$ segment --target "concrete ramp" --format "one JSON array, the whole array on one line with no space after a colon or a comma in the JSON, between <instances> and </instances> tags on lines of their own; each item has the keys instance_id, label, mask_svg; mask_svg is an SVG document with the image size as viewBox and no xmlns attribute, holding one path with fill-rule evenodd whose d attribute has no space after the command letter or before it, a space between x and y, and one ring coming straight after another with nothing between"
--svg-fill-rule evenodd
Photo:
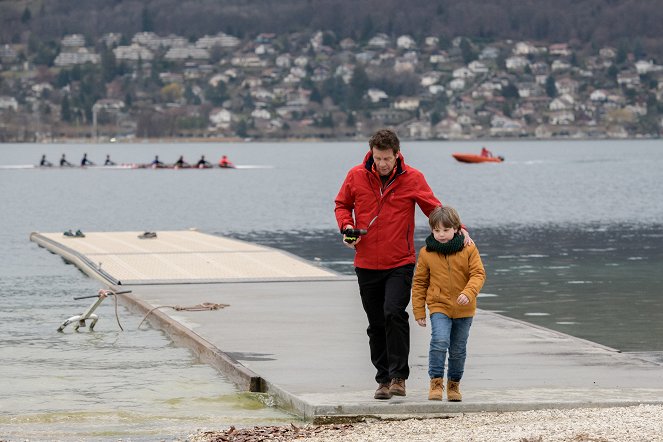
<instances>
[{"instance_id":1,"label":"concrete ramp","mask_svg":"<svg viewBox=\"0 0 663 442\"><path fill-rule=\"evenodd\" d=\"M597 407L663 403L663 368L658 360L649 360L638 354L629 354L479 309L472 326L461 403L427 401L428 378L427 369L430 328L421 328L411 319L410 375L407 396L384 401L373 400L375 370L370 363L366 317L363 311L355 278L345 277L278 250L193 231L157 232L157 239L138 239L140 232L90 233L84 238L72 238L53 233L30 235L32 240L80 267L83 271L111 286L120 284L133 292L117 296L125 305L146 315L148 321L180 344L188 347L203 361L219 369L242 389L269 394L279 406L314 421L354 419L360 416L404 417L449 415L466 412L530 410L542 408ZM228 305L219 310L195 311L160 307L201 305L211 303Z\"/></svg>"}]
</instances>

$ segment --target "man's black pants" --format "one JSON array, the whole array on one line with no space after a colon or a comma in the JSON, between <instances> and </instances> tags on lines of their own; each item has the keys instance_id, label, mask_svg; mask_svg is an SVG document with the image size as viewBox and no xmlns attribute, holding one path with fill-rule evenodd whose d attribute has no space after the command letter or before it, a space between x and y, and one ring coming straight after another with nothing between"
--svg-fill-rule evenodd
<instances>
[{"instance_id":1,"label":"man's black pants","mask_svg":"<svg viewBox=\"0 0 663 442\"><path fill-rule=\"evenodd\" d=\"M378 383L387 383L394 378L408 379L409 373L408 360L410 345L408 314L406 310L410 300L414 263L404 266L386 270L375 270L355 268L358 279L362 303L368 319L369 325L367 329L372 363L378 371L375 378Z\"/></svg>"}]
</instances>

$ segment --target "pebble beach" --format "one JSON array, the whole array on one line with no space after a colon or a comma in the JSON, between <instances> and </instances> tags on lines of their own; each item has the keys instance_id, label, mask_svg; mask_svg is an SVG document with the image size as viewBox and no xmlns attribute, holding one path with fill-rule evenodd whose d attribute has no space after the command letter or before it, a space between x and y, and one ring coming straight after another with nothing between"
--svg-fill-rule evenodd
<instances>
[{"instance_id":1,"label":"pebble beach","mask_svg":"<svg viewBox=\"0 0 663 442\"><path fill-rule=\"evenodd\" d=\"M242 442L268 440L275 441L342 442L356 442L437 441L442 442L453 441L530 442L558 441L579 442L626 442L663 441L663 405L640 405L629 407L574 409L554 409L517 412L460 414L452 417L402 420L372 420L360 423L348 424L271 427L259 427L218 431L201 431L187 439L188 442L210 442L227 441Z\"/></svg>"}]
</instances>

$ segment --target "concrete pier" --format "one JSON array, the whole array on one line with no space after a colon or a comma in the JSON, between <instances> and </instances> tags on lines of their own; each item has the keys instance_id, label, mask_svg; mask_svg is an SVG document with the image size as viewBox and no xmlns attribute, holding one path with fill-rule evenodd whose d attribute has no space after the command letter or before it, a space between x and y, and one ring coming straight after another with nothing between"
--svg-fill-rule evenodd
<instances>
[{"instance_id":1,"label":"concrete pier","mask_svg":"<svg viewBox=\"0 0 663 442\"><path fill-rule=\"evenodd\" d=\"M157 239L138 239L139 232L91 233L84 238L71 238L56 234L33 233L30 239L60 255L111 288L132 289L132 293L119 298L130 308L147 315L150 322L168 333L174 341L191 348L202 360L221 370L242 389L270 394L279 406L314 421L336 420L364 416L400 417L446 415L463 412L526 410L548 408L599 407L663 402L663 367L652 361L479 309L471 330L465 374L462 382L463 402L457 403L427 401L429 330L411 321L411 375L407 382L407 396L378 402L372 398L376 385L369 356L366 318L362 309L355 278L342 276L286 253L240 241L187 231L183 232L157 232ZM229 304L226 308L208 311L179 311L163 306L190 306L205 303Z\"/></svg>"}]
</instances>

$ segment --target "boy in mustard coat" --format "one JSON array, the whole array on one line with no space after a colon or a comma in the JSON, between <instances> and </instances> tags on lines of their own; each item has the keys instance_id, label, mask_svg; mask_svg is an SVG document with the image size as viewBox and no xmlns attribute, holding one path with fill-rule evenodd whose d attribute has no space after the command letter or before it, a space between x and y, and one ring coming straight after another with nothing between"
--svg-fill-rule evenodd
<instances>
[{"instance_id":1,"label":"boy in mustard coat","mask_svg":"<svg viewBox=\"0 0 663 442\"><path fill-rule=\"evenodd\" d=\"M445 361L448 351L447 390L447 400L452 401L462 401L459 384L463 374L466 356L466 347L472 321L476 308L476 299L485 281L485 272L476 244L464 245L464 237L461 231L461 220L456 210L447 206L435 209L429 216L429 222L432 232L426 239L426 246L420 250L412 287L412 304L415 321L422 327L426 327L426 306L428 306L432 330L429 354L429 369L430 383L429 400L443 400Z\"/></svg>"}]
</instances>

